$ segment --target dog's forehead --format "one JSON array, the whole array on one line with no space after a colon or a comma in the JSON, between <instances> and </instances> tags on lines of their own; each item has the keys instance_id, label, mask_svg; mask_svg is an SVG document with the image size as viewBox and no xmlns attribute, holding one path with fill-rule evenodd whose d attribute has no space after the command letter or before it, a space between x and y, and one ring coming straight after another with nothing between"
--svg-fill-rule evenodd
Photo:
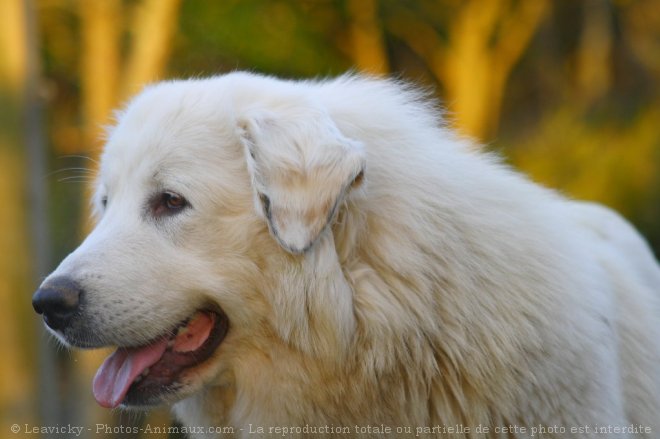
<instances>
[{"instance_id":1,"label":"dog's forehead","mask_svg":"<svg viewBox=\"0 0 660 439\"><path fill-rule=\"evenodd\" d=\"M176 84L172 83L149 88L135 98L123 112L119 113L117 125L110 129L107 142L102 155L101 174L110 177L114 174L133 175L153 172L153 168L161 168L166 165L173 166L180 164L188 166L199 161L191 159L204 155L211 159L216 155L222 154L222 145L231 142L231 133L226 118L219 117L217 108L213 108L200 92L199 87L192 87L185 83Z\"/></svg>"}]
</instances>

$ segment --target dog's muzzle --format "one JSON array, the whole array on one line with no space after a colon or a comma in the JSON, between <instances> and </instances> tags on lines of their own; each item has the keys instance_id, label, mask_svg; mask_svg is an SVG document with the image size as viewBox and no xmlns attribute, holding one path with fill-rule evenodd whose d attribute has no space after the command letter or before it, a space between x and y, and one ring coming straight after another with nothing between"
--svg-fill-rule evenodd
<instances>
[{"instance_id":1,"label":"dog's muzzle","mask_svg":"<svg viewBox=\"0 0 660 439\"><path fill-rule=\"evenodd\" d=\"M77 314L84 291L77 282L67 277L56 277L44 284L37 290L33 296L32 301L33 308L38 314L42 314L45 322L52 330L61 330L67 327L70 323L73 317Z\"/></svg>"}]
</instances>

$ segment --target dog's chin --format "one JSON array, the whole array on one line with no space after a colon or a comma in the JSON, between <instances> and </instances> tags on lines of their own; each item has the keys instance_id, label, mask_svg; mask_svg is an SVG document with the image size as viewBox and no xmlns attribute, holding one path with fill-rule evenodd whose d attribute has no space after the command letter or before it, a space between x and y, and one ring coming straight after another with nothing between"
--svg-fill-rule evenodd
<instances>
[{"instance_id":1,"label":"dog's chin","mask_svg":"<svg viewBox=\"0 0 660 439\"><path fill-rule=\"evenodd\" d=\"M229 319L223 311L217 308L213 310L206 309L197 311L175 327L165 330L161 335L142 345L120 345L104 362L97 371L93 384L94 397L102 407L146 408L166 403L172 403L189 396L203 386L214 359L214 355L226 336L229 328ZM86 337L72 337L68 334L50 330L66 346L86 349L102 347Z\"/></svg>"}]
</instances>

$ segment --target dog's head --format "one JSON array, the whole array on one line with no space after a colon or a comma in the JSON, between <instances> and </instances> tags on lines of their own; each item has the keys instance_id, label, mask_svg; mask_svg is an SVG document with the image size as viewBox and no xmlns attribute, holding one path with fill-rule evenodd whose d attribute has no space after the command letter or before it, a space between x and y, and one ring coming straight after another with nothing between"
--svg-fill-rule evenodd
<instances>
[{"instance_id":1,"label":"dog's head","mask_svg":"<svg viewBox=\"0 0 660 439\"><path fill-rule=\"evenodd\" d=\"M363 146L343 135L327 110L305 91L308 86L243 74L234 74L207 80L164 83L149 88L131 102L112 129L102 157L94 202L98 224L81 245L45 280L32 299L36 311L43 315L48 328L65 344L83 348L114 346L118 348L102 365L94 380L94 395L103 406L142 406L179 400L210 384L231 385L240 357L252 349L267 351L271 344L281 344L307 355L339 355L353 328L352 295L339 266L330 228L338 212L361 182L365 166Z\"/></svg>"}]
</instances>

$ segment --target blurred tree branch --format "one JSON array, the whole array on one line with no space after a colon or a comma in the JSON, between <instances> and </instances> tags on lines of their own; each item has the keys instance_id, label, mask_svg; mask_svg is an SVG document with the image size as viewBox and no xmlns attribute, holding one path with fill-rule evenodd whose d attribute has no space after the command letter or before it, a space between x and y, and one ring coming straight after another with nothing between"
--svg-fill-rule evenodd
<instances>
[{"instance_id":1,"label":"blurred tree branch","mask_svg":"<svg viewBox=\"0 0 660 439\"><path fill-rule=\"evenodd\" d=\"M110 111L117 103L117 94L120 65L120 58L119 41L121 34L121 0L111 0L91 1L81 0L79 3L81 20L82 42L81 69L82 97L82 105L83 119L86 123L84 137L84 144L91 147L99 144L99 139L102 127L106 122Z\"/></svg>"},{"instance_id":2,"label":"blurred tree branch","mask_svg":"<svg viewBox=\"0 0 660 439\"><path fill-rule=\"evenodd\" d=\"M81 61L81 72L83 111L83 118L86 132L85 143L93 153L102 141L102 127L110 122L111 111L147 83L159 79L163 72L171 45L170 42L176 29L180 0L145 0L134 6L131 25L128 52L125 60L121 58L122 30L122 17L126 12L121 0L103 0L95 1L79 0L78 4L80 13L83 41Z\"/></svg>"},{"instance_id":3,"label":"blurred tree branch","mask_svg":"<svg viewBox=\"0 0 660 439\"><path fill-rule=\"evenodd\" d=\"M24 81L26 61L27 54L24 47L19 43L24 40L26 31L23 16L23 2L19 0L5 0L0 3L0 17L2 24L0 27L0 41L3 55L0 59L0 80L6 88L16 90L20 88Z\"/></svg>"},{"instance_id":4,"label":"blurred tree branch","mask_svg":"<svg viewBox=\"0 0 660 439\"><path fill-rule=\"evenodd\" d=\"M612 27L611 6L609 2L601 0L585 0L582 30L577 53L576 66L577 90L582 96L583 105L587 105L607 92L611 85L611 77L612 67L611 63L612 41Z\"/></svg>"},{"instance_id":5,"label":"blurred tree branch","mask_svg":"<svg viewBox=\"0 0 660 439\"><path fill-rule=\"evenodd\" d=\"M176 30L179 9L181 0L143 0L136 8L133 18L131 30L131 45L125 70L122 77L121 94L124 99L139 91L144 84L157 80L163 73L168 57L171 46L171 40Z\"/></svg>"},{"instance_id":6,"label":"blurred tree branch","mask_svg":"<svg viewBox=\"0 0 660 439\"><path fill-rule=\"evenodd\" d=\"M378 0L347 0L347 8L350 20L350 30L352 53L354 63L360 71L382 75L388 73L389 69L389 65L383 37L383 31L378 19Z\"/></svg>"},{"instance_id":7,"label":"blurred tree branch","mask_svg":"<svg viewBox=\"0 0 660 439\"><path fill-rule=\"evenodd\" d=\"M447 39L441 38L438 32L422 18L404 9L388 22L388 29L407 44L423 60L445 89L448 104L456 118L460 129L467 134L481 140L487 139L497 124L502 98L510 72L524 52L547 10L548 0L521 1L505 0L470 0L463 2L447 28Z\"/></svg>"},{"instance_id":8,"label":"blurred tree branch","mask_svg":"<svg viewBox=\"0 0 660 439\"><path fill-rule=\"evenodd\" d=\"M386 25L389 32L406 43L425 63L434 76L439 80L444 79L444 70L445 50L446 42L442 40L440 36L434 27L409 10L402 7L386 21Z\"/></svg>"},{"instance_id":9,"label":"blurred tree branch","mask_svg":"<svg viewBox=\"0 0 660 439\"><path fill-rule=\"evenodd\" d=\"M624 27L623 35L639 62L643 63L651 72L655 74L656 78L660 77L660 8L656 0L636 0L621 2L626 6L621 8Z\"/></svg>"}]
</instances>

